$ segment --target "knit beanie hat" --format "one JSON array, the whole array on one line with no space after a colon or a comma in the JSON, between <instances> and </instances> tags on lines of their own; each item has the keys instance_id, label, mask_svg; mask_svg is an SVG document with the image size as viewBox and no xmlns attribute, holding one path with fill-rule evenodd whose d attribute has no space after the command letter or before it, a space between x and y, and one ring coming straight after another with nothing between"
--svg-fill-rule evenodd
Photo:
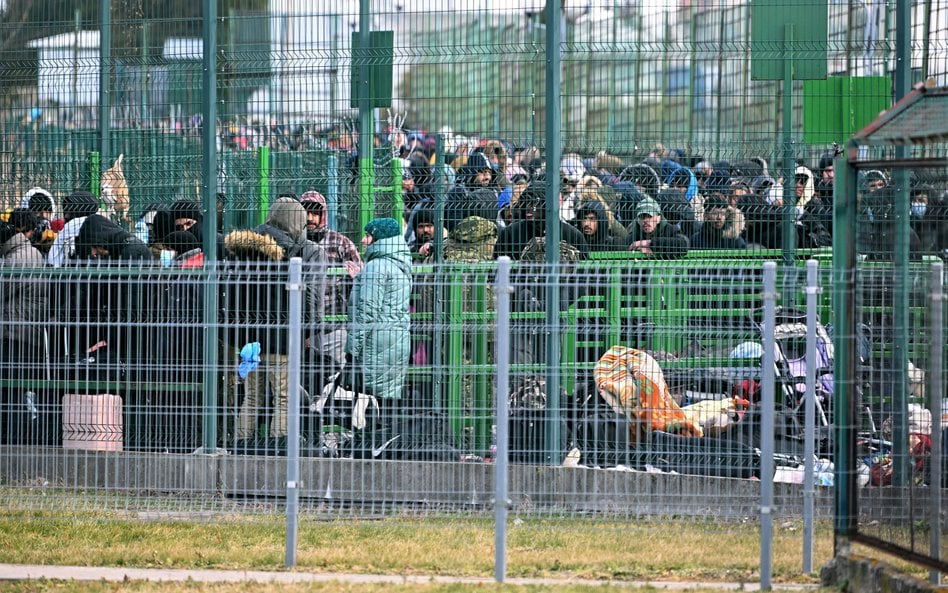
<instances>
[{"instance_id":1,"label":"knit beanie hat","mask_svg":"<svg viewBox=\"0 0 948 593\"><path fill-rule=\"evenodd\" d=\"M271 206L268 222L272 225L286 232L295 240L305 238L305 233L307 217L306 212L302 204L296 199L289 197L281 197Z\"/></svg>"},{"instance_id":2,"label":"knit beanie hat","mask_svg":"<svg viewBox=\"0 0 948 593\"><path fill-rule=\"evenodd\" d=\"M380 240L400 235L400 225L394 218L377 218L368 223L365 228L365 232L372 237L375 242Z\"/></svg>"},{"instance_id":3,"label":"knit beanie hat","mask_svg":"<svg viewBox=\"0 0 948 593\"><path fill-rule=\"evenodd\" d=\"M430 208L420 208L415 213L413 223L414 228L416 228L422 224L434 224L434 214Z\"/></svg>"},{"instance_id":4,"label":"knit beanie hat","mask_svg":"<svg viewBox=\"0 0 948 593\"><path fill-rule=\"evenodd\" d=\"M63 210L64 218L71 219L95 214L99 208L99 204L97 199L91 192L79 190L74 192L66 197L63 202Z\"/></svg>"}]
</instances>

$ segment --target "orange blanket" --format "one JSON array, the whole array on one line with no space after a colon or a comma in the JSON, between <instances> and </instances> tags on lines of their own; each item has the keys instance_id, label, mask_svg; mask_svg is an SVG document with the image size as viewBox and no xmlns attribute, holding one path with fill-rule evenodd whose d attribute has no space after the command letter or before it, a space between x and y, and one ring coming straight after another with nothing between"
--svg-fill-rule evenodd
<instances>
[{"instance_id":1,"label":"orange blanket","mask_svg":"<svg viewBox=\"0 0 948 593\"><path fill-rule=\"evenodd\" d=\"M617 413L624 414L634 421L636 433L642 430L659 430L689 436L704 436L701 427L684 413L671 396L661 368L655 360L645 352L622 346L613 346L598 362L594 370L594 377L598 391L604 399ZM639 434L631 434L631 438L636 441Z\"/></svg>"}]
</instances>

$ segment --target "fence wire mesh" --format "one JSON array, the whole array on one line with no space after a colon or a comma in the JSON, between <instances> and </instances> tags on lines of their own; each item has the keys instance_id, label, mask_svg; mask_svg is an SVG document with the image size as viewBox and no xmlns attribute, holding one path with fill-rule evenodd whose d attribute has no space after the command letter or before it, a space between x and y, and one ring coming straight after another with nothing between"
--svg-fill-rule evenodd
<instances>
[{"instance_id":1,"label":"fence wire mesh","mask_svg":"<svg viewBox=\"0 0 948 593\"><path fill-rule=\"evenodd\" d=\"M408 515L477 517L491 510L497 397L511 402L512 510L522 518L596 517L623 526L646 517L675 517L697 526L714 516L711 533L759 514L762 263L778 260L775 451L778 517L797 518L802 504L804 375L816 366L818 517L831 516L835 416L831 333L840 324L830 293L846 272L833 274L834 164L850 137L892 105L906 63L910 83L948 86L948 5L913 2L907 50L898 49L897 5L884 2L563 2L554 19L541 1L428 0L301 2L280 0L42 3L10 0L0 6L0 220L1 433L3 504L13 510L71 509L275 517L286 493L287 418L301 414L302 512L313 517ZM923 379L932 372L926 265L948 249L943 145L872 151L879 167L860 169L854 290L860 349L858 379L836 377L857 394L858 456L860 530L919 551L915 502L932 482L923 456L911 456L897 487L887 486L889 427L924 449L914 411L932 404ZM495 263L498 255L514 258L511 393L497 394ZM805 360L805 259L820 261L819 361ZM298 328L288 316L286 259L306 258L304 312ZM914 233L908 274L895 271L891 220L908 217ZM298 367L303 396L299 410L287 410L287 377ZM883 161L907 155L935 162L900 175ZM289 331L302 331L304 355L288 358ZM549 232L562 238L557 264L547 264ZM906 186L911 207L894 212L895 194ZM202 26L210 7L217 13L212 36ZM207 107L206 67L218 101Z\"/></svg>"},{"instance_id":2,"label":"fence wire mesh","mask_svg":"<svg viewBox=\"0 0 948 593\"><path fill-rule=\"evenodd\" d=\"M496 435L496 331L508 331L512 342L511 393L511 461L518 464L614 469L619 471L524 473L513 489L516 509L542 513L603 512L625 516L683 514L698 519L717 504L716 516L736 519L755 514L757 487L707 478L759 478L760 259L736 260L728 270L709 270L706 259L657 262L643 259L562 263L556 270L523 261L514 272L513 319L509 328L497 328L492 265L424 265L401 269L402 287L371 285L391 281L372 256L354 280L341 270L310 263L304 276L311 307L294 326L288 315L286 264L234 261L196 268L129 265L98 259L61 269L4 268L3 300L22 302L23 317L3 321L6 361L2 387L8 486L21 487L40 479L53 488L180 493L183 506L238 496L278 497L286 484L281 456L287 455L287 415L299 412L302 422L301 456L325 461L308 465L307 490L317 506L333 500L380 510L392 505L461 511L489 509ZM799 376L789 365L799 358L800 320L788 327L780 362L781 407L786 413L779 459L784 472L797 473L803 460ZM686 476L690 494L642 491L646 471ZM353 282L348 316L324 314L320 305L337 282ZM299 368L303 395L300 410L287 410L287 379L291 365ZM205 302L218 308L217 343L208 343L204 312ZM307 345L300 360L287 359L290 331L301 331ZM218 401L204 399L207 375L217 382ZM550 383L559 384L555 416L549 416ZM551 324L545 299L561 297ZM585 490L611 483L605 496ZM86 473L93 460L107 469ZM388 466L380 460L418 461ZM788 490L788 514L797 502ZM52 499L45 490L35 504ZM561 351L551 362L549 348Z\"/></svg>"}]
</instances>

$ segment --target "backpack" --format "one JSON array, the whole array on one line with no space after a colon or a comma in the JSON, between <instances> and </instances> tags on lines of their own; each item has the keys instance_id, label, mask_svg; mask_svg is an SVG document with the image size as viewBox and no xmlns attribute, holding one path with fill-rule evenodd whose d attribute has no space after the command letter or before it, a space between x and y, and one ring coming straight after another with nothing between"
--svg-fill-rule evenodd
<instances>
[{"instance_id":1,"label":"backpack","mask_svg":"<svg viewBox=\"0 0 948 593\"><path fill-rule=\"evenodd\" d=\"M510 461L516 463L547 464L546 453L547 402L546 383L544 377L528 377L521 384L509 394L508 399L510 406L509 425L509 449ZM567 449L568 428L564 412L560 420L560 439L556 462L559 463Z\"/></svg>"},{"instance_id":2,"label":"backpack","mask_svg":"<svg viewBox=\"0 0 948 593\"><path fill-rule=\"evenodd\" d=\"M580 450L582 463L589 466L610 467L629 464L632 444L630 438L632 431L632 424L627 415L617 413L596 395L596 400L584 403L576 412L571 424L571 436L576 447Z\"/></svg>"},{"instance_id":3,"label":"backpack","mask_svg":"<svg viewBox=\"0 0 948 593\"><path fill-rule=\"evenodd\" d=\"M524 262L542 263L546 261L546 237L533 237L522 250L520 259ZM560 263L566 267L570 268L582 259L582 252L577 248L562 239L560 241Z\"/></svg>"}]
</instances>

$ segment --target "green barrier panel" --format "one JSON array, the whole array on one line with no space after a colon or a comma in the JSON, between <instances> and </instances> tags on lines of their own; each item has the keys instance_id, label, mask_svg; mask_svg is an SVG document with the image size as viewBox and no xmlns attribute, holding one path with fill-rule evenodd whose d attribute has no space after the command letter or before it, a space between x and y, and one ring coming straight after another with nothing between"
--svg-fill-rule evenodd
<instances>
[{"instance_id":1,"label":"green barrier panel","mask_svg":"<svg viewBox=\"0 0 948 593\"><path fill-rule=\"evenodd\" d=\"M649 350L662 350L677 357L660 362L665 369L698 369L742 366L739 361L727 359L727 350L744 340L760 341L759 328L751 324L753 312L761 306L759 277L765 258L756 252L697 251L680 260L667 261L630 257L628 253L605 254L578 265L578 273L604 280L597 294L581 296L561 313L562 347L561 368L563 389L572 394L581 375L589 376L596 360L590 360L589 353L601 354L620 343L642 323L655 323ZM448 324L446 340L446 365L452 371L445 376L449 423L461 449L482 455L489 445L493 399L491 379L496 372L491 351L494 311L484 307L487 283L492 275L477 264L463 269L453 268L449 274L445 302ZM544 374L544 365L514 365L513 373ZM543 314L514 313L513 322L543 322ZM807 258L821 253L801 252L796 265L803 271ZM693 352L686 350L696 335L703 349ZM598 327L598 336L581 335L582 328ZM582 351L587 353L587 361L579 358ZM722 303L728 306L710 307L706 305Z\"/></svg>"}]
</instances>

